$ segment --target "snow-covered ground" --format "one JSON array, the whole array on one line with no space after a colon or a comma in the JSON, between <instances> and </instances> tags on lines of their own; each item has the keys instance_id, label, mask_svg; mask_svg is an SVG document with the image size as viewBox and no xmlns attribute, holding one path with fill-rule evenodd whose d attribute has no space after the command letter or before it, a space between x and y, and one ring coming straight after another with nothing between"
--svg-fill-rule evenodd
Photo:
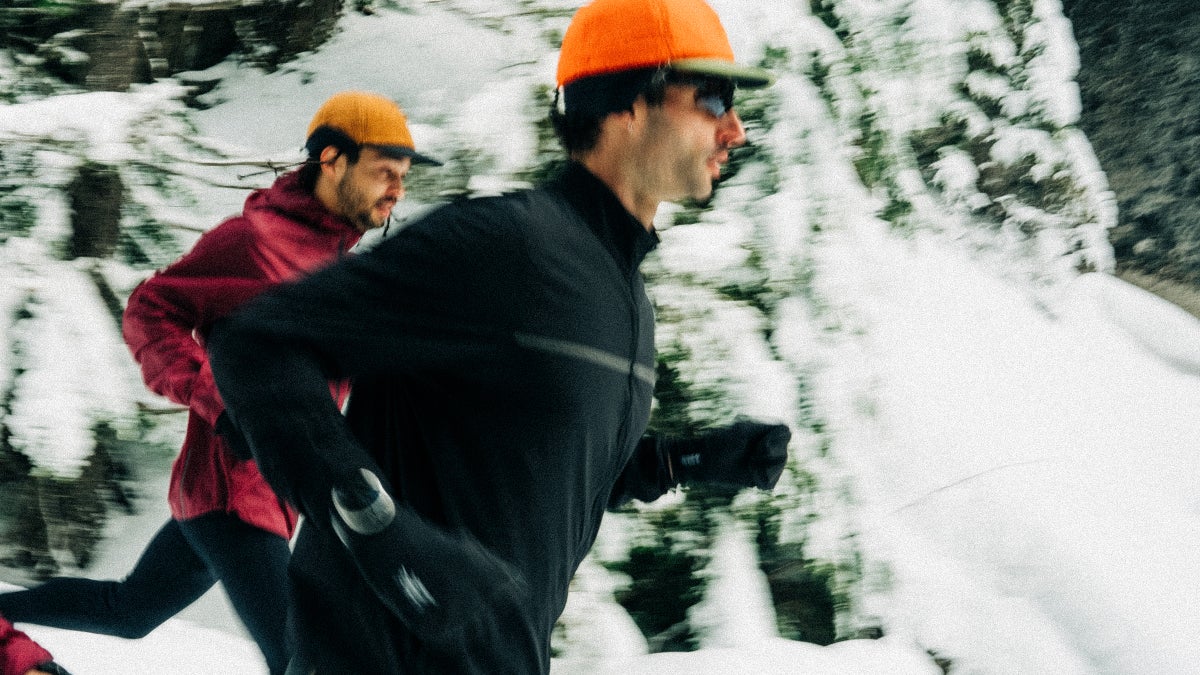
<instances>
[{"instance_id":1,"label":"snow-covered ground","mask_svg":"<svg viewBox=\"0 0 1200 675\"><path fill-rule=\"evenodd\" d=\"M1014 233L971 228L970 219L913 197L915 227L900 232L879 221L877 197L858 183L841 128L803 76L781 76L779 116L768 138L752 139L779 152L778 193L762 199L752 191L753 171L724 186L699 224L664 227L654 291L665 304L710 303L704 281L745 265L754 240L770 240L763 258L781 295L770 345L755 326L763 317L741 303L712 305L704 336L731 347L714 367L742 385L735 396L747 413L789 416L800 371L831 438L827 456L812 457L798 434L796 461L821 478L830 512L811 526L808 555L835 561L847 546L863 558L855 614L876 618L887 637L821 647L779 639L749 536L733 521L723 524L707 568L706 596L689 618L703 633L698 653L645 655L646 642L612 596L616 580L591 560L581 569L565 617L572 642L555 673L873 673L899 675L940 672L926 652L951 661L954 673L1175 675L1200 672L1200 549L1195 545L1200 528L1200 320L1101 271L1074 276L1074 260L1037 250L1006 268L1000 255ZM270 74L223 63L221 86L205 97L211 108L187 113L207 143L238 157L293 158L310 115L328 94L343 88L370 88L395 97L410 111L418 148L440 157L450 148L473 148L476 185L506 185L536 150L528 91L553 80L554 55L541 36L567 19L505 15L505 0L462 0L417 11L348 15L332 42ZM77 675L154 671L178 673L258 672L258 655L211 594L211 610L189 612L142 640L129 642L24 625ZM172 83L159 83L131 95L89 94L63 101L0 107L0 138L53 127L111 159L126 151L114 126L143 123L143 110L174 109ZM740 53L790 32L832 54L832 33L791 2L715 2ZM875 84L899 106L894 123L924 116L953 86L957 50L925 70L892 72ZM984 1L923 0L910 4L930 33L985 35L994 22ZM1070 48L1064 56L1060 22L1048 20L1046 57L1030 79L1050 78L1039 105L1069 124L1076 92L1061 83L1073 74ZM1102 184L1073 130L1063 134L1012 134L1048 158L1068 147L1088 189L1085 201L1100 225L1111 225ZM167 512L150 507L135 519L114 519L97 570L119 575ZM39 271L10 243L0 259L22 270L20 289L42 293L45 313L78 314L87 294L52 300L77 270ZM211 224L238 205L244 191L214 189L180 219ZM78 371L61 364L43 398L28 398L30 417L43 409L77 410L79 401L52 399ZM981 199L966 168L947 155L940 178L947 194L961 187L965 201ZM846 1L835 4L853 21L904 3ZM145 397L128 371L120 381L132 389L112 399L131 403ZM1040 257L1063 261L1054 274L1024 274ZM781 283L802 262L812 280L809 288ZM468 17L490 11L507 33L482 28ZM1057 1L1036 0L1035 14L1054 19ZM978 48L1015 63L996 40ZM19 296L15 284L0 294L6 308ZM671 285L675 276L702 280L695 288ZM808 296L816 294L823 313L814 321ZM816 212L824 213L819 237L809 233ZM1007 91L1006 105L1019 105L1022 92ZM133 366L113 356L109 371ZM71 455L45 464L72 467Z\"/></svg>"},{"instance_id":2,"label":"snow-covered ground","mask_svg":"<svg viewBox=\"0 0 1200 675\"><path fill-rule=\"evenodd\" d=\"M884 613L896 618L892 629L922 636L923 644L936 644L967 673L1197 673L1200 648L1191 636L1200 625L1200 593L1187 580L1200 570L1200 499L1195 480L1200 468L1195 442L1200 436L1200 321L1168 303L1105 274L1083 275L1065 289L1052 317L1021 289L991 276L936 244L879 241L873 255L843 261L873 326L867 349L873 369L878 422L845 460L860 502L858 537L868 558L888 562L891 588Z\"/></svg>"}]
</instances>

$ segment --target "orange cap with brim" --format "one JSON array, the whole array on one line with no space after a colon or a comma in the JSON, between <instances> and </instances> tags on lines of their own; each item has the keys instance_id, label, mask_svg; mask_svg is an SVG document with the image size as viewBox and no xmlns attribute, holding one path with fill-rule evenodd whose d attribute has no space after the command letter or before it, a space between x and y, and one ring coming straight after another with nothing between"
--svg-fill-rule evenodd
<instances>
[{"instance_id":1,"label":"orange cap with brim","mask_svg":"<svg viewBox=\"0 0 1200 675\"><path fill-rule=\"evenodd\" d=\"M408 157L415 163L440 165L441 162L417 152L403 112L395 102L381 95L359 91L345 91L332 96L318 109L309 125L307 136L311 138L323 126L340 132L360 146L370 146L387 156L395 158Z\"/></svg>"},{"instance_id":2,"label":"orange cap with brim","mask_svg":"<svg viewBox=\"0 0 1200 675\"><path fill-rule=\"evenodd\" d=\"M727 78L746 88L765 87L773 82L773 76L765 70L737 64L726 33L715 11L703 0L595 0L577 11L563 38L557 72L557 84L561 87L583 78L629 70L669 65L674 70Z\"/></svg>"}]
</instances>

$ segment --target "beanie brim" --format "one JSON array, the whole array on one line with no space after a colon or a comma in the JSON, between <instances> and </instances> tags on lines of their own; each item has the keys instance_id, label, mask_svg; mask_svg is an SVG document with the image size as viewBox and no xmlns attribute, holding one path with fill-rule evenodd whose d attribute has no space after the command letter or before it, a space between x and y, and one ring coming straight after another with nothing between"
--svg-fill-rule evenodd
<instances>
[{"instance_id":1,"label":"beanie brim","mask_svg":"<svg viewBox=\"0 0 1200 675\"><path fill-rule=\"evenodd\" d=\"M760 68L751 67L720 59L708 58L678 59L669 63L669 68L676 71L717 77L731 80L739 87L749 89L761 88L769 86L774 82L775 78L770 72Z\"/></svg>"},{"instance_id":2,"label":"beanie brim","mask_svg":"<svg viewBox=\"0 0 1200 675\"><path fill-rule=\"evenodd\" d=\"M372 147L386 157L394 159L410 158L414 164L420 164L436 166L442 166L443 162L422 154L409 147L394 145L390 146L374 145L369 144L364 147Z\"/></svg>"}]
</instances>

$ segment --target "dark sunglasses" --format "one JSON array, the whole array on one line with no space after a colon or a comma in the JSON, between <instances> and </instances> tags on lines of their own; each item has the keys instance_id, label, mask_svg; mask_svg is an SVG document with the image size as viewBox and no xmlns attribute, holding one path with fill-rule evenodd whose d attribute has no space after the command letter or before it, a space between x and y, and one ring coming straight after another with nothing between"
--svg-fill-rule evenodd
<instances>
[{"instance_id":1,"label":"dark sunglasses","mask_svg":"<svg viewBox=\"0 0 1200 675\"><path fill-rule=\"evenodd\" d=\"M718 119L723 117L733 109L733 100L736 87L732 80L667 70L661 70L655 77L663 84L672 84L696 87L695 102L698 107Z\"/></svg>"}]
</instances>

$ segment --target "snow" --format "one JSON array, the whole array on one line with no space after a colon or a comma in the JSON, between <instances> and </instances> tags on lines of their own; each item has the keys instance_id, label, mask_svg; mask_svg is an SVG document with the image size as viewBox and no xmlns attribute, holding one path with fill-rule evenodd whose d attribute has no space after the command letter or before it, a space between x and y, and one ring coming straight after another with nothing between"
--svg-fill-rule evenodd
<instances>
[{"instance_id":1,"label":"snow","mask_svg":"<svg viewBox=\"0 0 1200 675\"><path fill-rule=\"evenodd\" d=\"M317 52L302 54L273 76L247 73L228 62L215 67L212 74L222 76L222 84L202 98L219 105L192 116L205 134L272 156L293 154L303 145L303 132L317 107L332 94L346 89L367 89L398 100L410 117L410 126L417 149L433 148L429 137L438 132L423 120L438 120L449 110L453 110L464 96L492 85L496 74L515 63L533 58L521 44L537 45L536 40L501 39L494 31L487 30L452 12L381 12L372 17L349 13L339 24L339 32ZM332 70L331 64L354 64Z\"/></svg>"},{"instance_id":2,"label":"snow","mask_svg":"<svg viewBox=\"0 0 1200 675\"><path fill-rule=\"evenodd\" d=\"M706 570L711 579L706 588L704 600L690 609L691 624L699 634L699 647L703 650L734 650L740 648L754 648L765 639L778 637L774 613L770 600L770 592L765 576L757 567L757 556L753 542L753 536L745 525L722 513L718 527L717 542L712 551L713 560Z\"/></svg>"},{"instance_id":3,"label":"snow","mask_svg":"<svg viewBox=\"0 0 1200 675\"><path fill-rule=\"evenodd\" d=\"M109 401L109 393L127 388L130 383L121 378L128 351L111 330L103 330L114 321L97 305L79 307L72 299L88 292L90 284L84 271L64 267L50 277L40 277L28 287L21 276L9 276L10 287L28 297L27 310L33 315L15 327L9 335L26 360L28 371L13 386L13 402L5 421L12 433L12 446L25 454L38 457L41 468L58 475L76 475L93 451L95 444L88 421L96 409L125 413L111 416L128 418L132 411ZM77 350L85 345L93 358L85 361L63 361L59 355ZM16 264L10 270L20 270Z\"/></svg>"},{"instance_id":4,"label":"snow","mask_svg":"<svg viewBox=\"0 0 1200 675\"><path fill-rule=\"evenodd\" d=\"M845 0L833 4L844 23L863 36L855 55L799 3L714 1L739 55L752 62L770 45L789 51L774 91L780 114L769 129L750 131L775 163L775 191L763 195L764 169L752 165L724 185L696 224L667 226L675 208L663 208L662 250L647 264L660 316L660 350L680 356L680 374L693 386L722 392L724 399L698 402L689 412L704 420L740 413L795 422L794 462L778 493L795 496L789 480L802 469L820 477L819 517L804 533L807 555L840 562L851 549L864 563L853 591L853 619L881 626L886 637L822 647L779 638L749 532L736 517L722 520L710 552L704 598L688 616L702 643L698 652L647 655L648 643L612 595L623 581L591 558L579 569L563 619L564 654L553 662L555 675L711 673L937 674L930 651L962 673L1150 674L1198 672L1200 623L1200 496L1194 483L1200 467L1200 319L1113 277L1104 231L1116 223L1116 206L1096 159L1078 128L1077 58L1058 0L1034 0L1022 58L992 3L981 0ZM223 78L201 111L187 111L206 147L257 159L294 157L311 111L334 90L366 87L396 98L410 115L418 147L436 157L457 148L473 156L471 187L484 192L510 188L537 152L531 88L553 81L553 55L544 34L565 25L561 11L539 16L514 0L460 0L344 17L332 41L268 74L227 61L199 76ZM44 471L69 476L86 456L84 429L99 409L113 418L135 402L148 401L118 335L81 329L112 322L76 267L60 262L39 266L31 240L0 240L0 307L8 317L32 293L39 309L26 327L6 325L5 343L24 345L36 368L20 380L8 424ZM856 177L850 145L864 110L879 115L881 128L896 136L949 114L990 140L994 161L1011 164L1031 155L1037 178L1072 173L1081 193L1076 211L1058 214L1014 204L1002 229L980 228L973 218L991 199L974 188L980 170L962 150L942 152L931 191L911 162L892 167L894 184L914 206L913 229L899 232L878 218L885 197ZM176 673L259 672L261 659L229 615L221 609L183 614L140 641L127 641L25 625L75 675L155 670ZM0 138L10 143L41 135L110 163L141 157L126 139L152 119L182 114L177 84L165 81L124 94L94 92L0 106ZM112 520L96 574L119 575L165 516L163 466L141 517ZM145 197L163 220L212 225L245 194L211 189L191 206ZM964 77L978 96L995 100L1013 116L1038 116L1050 125L989 120L956 93ZM773 292L773 314L722 297L719 288L760 284ZM967 47L990 56L998 70L1023 71L1027 86L962 68ZM594 557L610 560L622 554L626 514L608 521ZM48 240L60 236L66 208L50 196L37 228ZM828 447L800 427L802 405L811 406L827 431ZM42 152L44 171L63 173L75 164L60 152ZM1017 232L1016 218L1047 227L1032 243ZM807 77L816 62L829 69L823 92ZM1100 272L1078 274L1075 242ZM0 55L0 84L16 76L8 56ZM10 350L0 350L0 378L12 375ZM111 271L127 292L140 273ZM577 3L540 2L541 8L561 10ZM173 150L182 163L197 149Z\"/></svg>"},{"instance_id":5,"label":"snow","mask_svg":"<svg viewBox=\"0 0 1200 675\"><path fill-rule=\"evenodd\" d=\"M183 90L177 83L160 83L138 88L129 93L97 92L63 95L0 108L0 139L48 138L67 143L75 141L87 145L89 158L102 163L117 163L134 159L128 140L138 125L151 115L169 110L182 110L182 104L172 99L181 95Z\"/></svg>"},{"instance_id":6,"label":"snow","mask_svg":"<svg viewBox=\"0 0 1200 675\"><path fill-rule=\"evenodd\" d=\"M1046 315L1022 289L978 270L966 260L934 242L879 242L869 260L838 261L870 297L858 303L869 323L878 436L868 445L842 449L858 484L862 546L873 557L891 562L895 595L911 610L926 593L949 599L967 592L986 600L941 607L934 614L954 615L954 632L936 640L946 657L989 672L1031 672L1005 663L1040 663L1044 672L1187 673L1200 661L1200 648L1178 628L1200 625L1200 602L1185 579L1200 569L1200 555L1193 544L1200 525L1194 478L1200 467L1192 442L1200 431L1200 381L1193 368L1200 351L1200 321L1112 277L1085 274L1068 291L1055 317ZM970 582L959 590L931 577L930 565ZM1003 625L1007 639L981 639L969 626L993 633ZM1065 632L1075 650L1063 650L1062 636L1040 629L1044 623ZM930 616L914 616L908 629L919 635ZM861 425L859 416L850 411L840 424Z\"/></svg>"}]
</instances>

